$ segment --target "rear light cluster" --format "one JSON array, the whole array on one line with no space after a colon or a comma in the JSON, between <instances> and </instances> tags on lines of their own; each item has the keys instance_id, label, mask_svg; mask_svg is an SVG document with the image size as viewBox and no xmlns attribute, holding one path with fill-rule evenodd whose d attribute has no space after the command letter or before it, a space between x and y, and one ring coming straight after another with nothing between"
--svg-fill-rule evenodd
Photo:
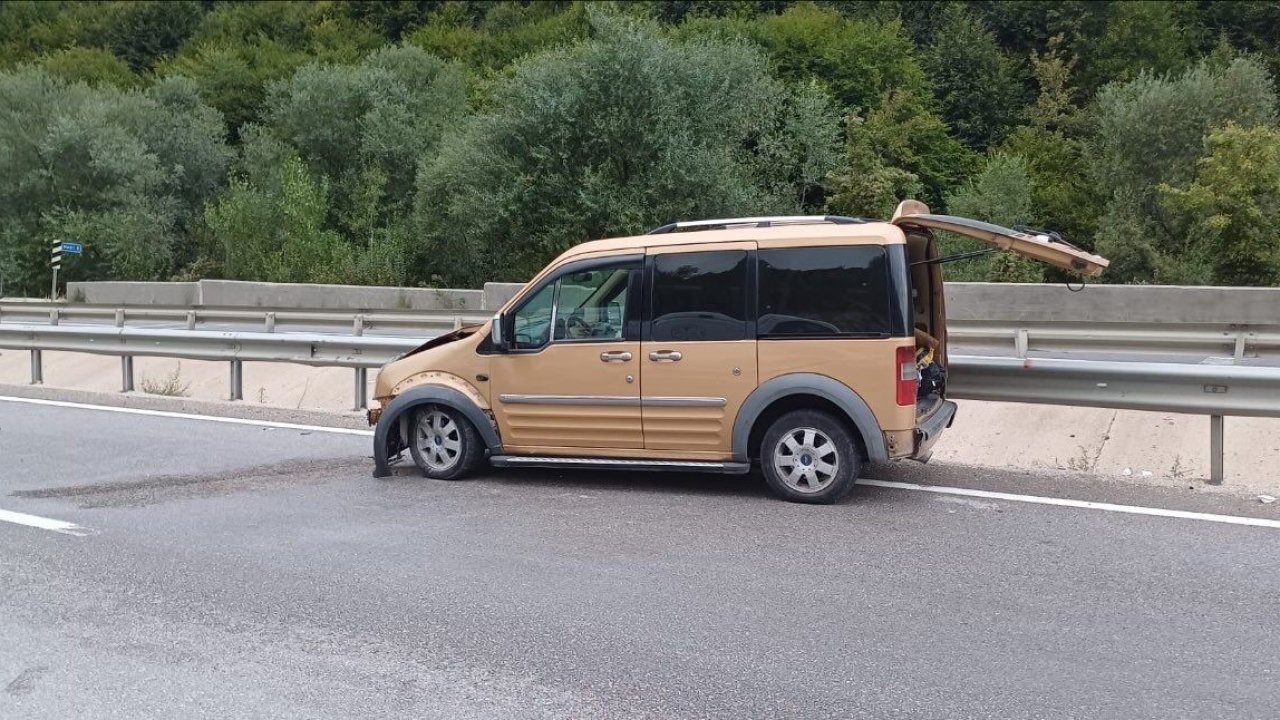
<instances>
[{"instance_id":1,"label":"rear light cluster","mask_svg":"<svg viewBox=\"0 0 1280 720\"><path fill-rule=\"evenodd\" d=\"M896 382L896 401L899 406L915 406L918 389L918 373L915 358L915 348L910 346L897 347L896 354L897 373Z\"/></svg>"}]
</instances>

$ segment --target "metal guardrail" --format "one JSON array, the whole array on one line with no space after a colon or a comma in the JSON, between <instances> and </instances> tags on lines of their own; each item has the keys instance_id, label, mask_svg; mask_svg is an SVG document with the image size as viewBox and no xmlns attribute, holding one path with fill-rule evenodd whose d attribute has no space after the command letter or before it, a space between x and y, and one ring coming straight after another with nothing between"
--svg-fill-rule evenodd
<instances>
[{"instance_id":1,"label":"metal guardrail","mask_svg":"<svg viewBox=\"0 0 1280 720\"><path fill-rule=\"evenodd\" d=\"M1182 352L1219 354L1240 360L1252 356L1280 354L1280 325L1192 324L1129 322L1056 322L968 321L951 319L947 325L950 343L960 346L1008 346L1015 357L1027 357L1030 352L1084 351L1164 354ZM35 300L24 301L0 301L0 323L109 323L122 328L133 322L163 322L183 325L191 332L203 325L220 323L262 328L262 332L329 332L361 335L392 331L412 333L424 338L489 318L490 312L424 313L416 311L386 311L366 312L349 310L206 308L138 306L115 307L71 304Z\"/></svg>"},{"instance_id":2,"label":"metal guardrail","mask_svg":"<svg viewBox=\"0 0 1280 720\"><path fill-rule=\"evenodd\" d=\"M338 332L353 330L393 329L415 331L449 331L467 323L486 320L492 313L458 312L425 313L414 311L378 311L368 312L345 310L305 309L264 309L78 305L37 300L25 301L6 300L0 303L0 322L11 323L84 324L109 322L117 326L139 321L184 324L188 330L195 330L200 324L227 323L261 327L264 332L288 331L292 327Z\"/></svg>"},{"instance_id":3,"label":"metal guardrail","mask_svg":"<svg viewBox=\"0 0 1280 720\"><path fill-rule=\"evenodd\" d=\"M949 391L952 398L1163 411L1211 416L1211 482L1223 481L1223 416L1280 417L1280 368L1164 363L989 357L953 354L950 359ZM380 366L418 345L421 339L309 333L225 332L81 325L63 326L0 322L0 348L31 351L31 383L43 383L42 350L55 350L120 356L123 392L133 390L133 357L152 356L229 362L231 400L243 399L243 362L284 362L355 369L355 408L367 405L367 370Z\"/></svg>"},{"instance_id":4,"label":"metal guardrail","mask_svg":"<svg viewBox=\"0 0 1280 720\"><path fill-rule=\"evenodd\" d=\"M1192 364L952 356L950 360L948 386L951 398L1171 412L1210 416L1210 483L1221 484L1224 478L1224 416L1280 417L1280 368Z\"/></svg>"}]
</instances>

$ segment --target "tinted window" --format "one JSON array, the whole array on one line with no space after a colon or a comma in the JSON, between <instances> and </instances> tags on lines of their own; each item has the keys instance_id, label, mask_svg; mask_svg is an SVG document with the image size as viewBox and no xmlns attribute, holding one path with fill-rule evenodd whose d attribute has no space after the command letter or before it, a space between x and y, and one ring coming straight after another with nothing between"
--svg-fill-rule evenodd
<instances>
[{"instance_id":1,"label":"tinted window","mask_svg":"<svg viewBox=\"0 0 1280 720\"><path fill-rule=\"evenodd\" d=\"M652 341L708 341L745 339L747 330L747 251L715 251L656 255L654 261L654 283L652 297Z\"/></svg>"},{"instance_id":2,"label":"tinted window","mask_svg":"<svg viewBox=\"0 0 1280 720\"><path fill-rule=\"evenodd\" d=\"M759 304L758 331L760 336L822 336L852 334L893 334L900 331L893 312L888 265L884 248L877 246L819 247L759 250Z\"/></svg>"}]
</instances>

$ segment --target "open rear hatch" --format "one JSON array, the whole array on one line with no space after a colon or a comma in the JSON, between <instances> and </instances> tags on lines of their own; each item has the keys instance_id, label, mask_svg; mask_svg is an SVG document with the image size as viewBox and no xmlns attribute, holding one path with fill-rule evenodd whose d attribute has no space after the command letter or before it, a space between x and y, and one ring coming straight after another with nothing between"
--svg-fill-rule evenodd
<instances>
[{"instance_id":1,"label":"open rear hatch","mask_svg":"<svg viewBox=\"0 0 1280 720\"><path fill-rule=\"evenodd\" d=\"M1026 232L962 217L932 214L924 203L912 199L901 202L893 215L892 222L902 227L913 226L951 232L979 240L1004 250L1011 251L1059 268L1091 277L1099 276L1109 264L1108 260L1067 243L1055 234L1034 231Z\"/></svg>"}]
</instances>

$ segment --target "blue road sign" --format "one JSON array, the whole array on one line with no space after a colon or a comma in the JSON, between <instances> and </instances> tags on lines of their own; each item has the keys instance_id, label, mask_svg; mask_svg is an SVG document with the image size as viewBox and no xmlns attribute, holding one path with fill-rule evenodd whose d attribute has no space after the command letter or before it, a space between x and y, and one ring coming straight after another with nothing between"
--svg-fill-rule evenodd
<instances>
[{"instance_id":1,"label":"blue road sign","mask_svg":"<svg viewBox=\"0 0 1280 720\"><path fill-rule=\"evenodd\" d=\"M81 254L83 251L83 245L78 243L68 242L65 241L60 244L64 253L71 254Z\"/></svg>"}]
</instances>

